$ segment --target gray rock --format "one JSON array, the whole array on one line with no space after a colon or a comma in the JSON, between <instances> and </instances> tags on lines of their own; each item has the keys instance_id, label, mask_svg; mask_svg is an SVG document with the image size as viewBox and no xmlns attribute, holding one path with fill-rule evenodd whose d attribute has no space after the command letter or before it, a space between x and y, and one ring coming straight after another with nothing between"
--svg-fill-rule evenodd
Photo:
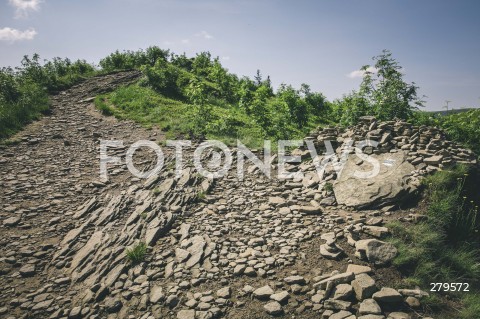
<instances>
[{"instance_id":1,"label":"gray rock","mask_svg":"<svg viewBox=\"0 0 480 319\"><path fill-rule=\"evenodd\" d=\"M81 315L82 307L78 306L73 308L72 309L67 317L70 319L77 319L81 318Z\"/></svg>"},{"instance_id":2,"label":"gray rock","mask_svg":"<svg viewBox=\"0 0 480 319\"><path fill-rule=\"evenodd\" d=\"M318 287L321 289L325 289L326 288L328 283L331 282L334 286L343 283L350 283L355 277L354 273L352 272L345 272L347 273L342 273L329 277L318 282L313 285L315 288Z\"/></svg>"},{"instance_id":3,"label":"gray rock","mask_svg":"<svg viewBox=\"0 0 480 319\"><path fill-rule=\"evenodd\" d=\"M236 275L242 275L247 267L245 265L241 264L240 265L236 265L233 271L233 274Z\"/></svg>"},{"instance_id":4,"label":"gray rock","mask_svg":"<svg viewBox=\"0 0 480 319\"><path fill-rule=\"evenodd\" d=\"M382 238L388 235L389 233L389 232L388 228L380 226L364 226L363 229L364 232L378 238Z\"/></svg>"},{"instance_id":5,"label":"gray rock","mask_svg":"<svg viewBox=\"0 0 480 319\"><path fill-rule=\"evenodd\" d=\"M155 304L165 299L165 295L164 295L162 287L158 286L154 286L151 288L150 295L150 302L153 304Z\"/></svg>"},{"instance_id":6,"label":"gray rock","mask_svg":"<svg viewBox=\"0 0 480 319\"><path fill-rule=\"evenodd\" d=\"M367 315L363 315L356 318L358 319L385 319L385 316L381 315L376 315L371 314Z\"/></svg>"},{"instance_id":7,"label":"gray rock","mask_svg":"<svg viewBox=\"0 0 480 319\"><path fill-rule=\"evenodd\" d=\"M427 158L424 159L423 162L428 165L436 165L440 164L443 158L443 156L441 155L437 155L435 156L434 156Z\"/></svg>"},{"instance_id":8,"label":"gray rock","mask_svg":"<svg viewBox=\"0 0 480 319\"><path fill-rule=\"evenodd\" d=\"M429 295L429 293L421 290L419 289L399 289L398 292L404 296L409 296L419 298L428 297Z\"/></svg>"},{"instance_id":9,"label":"gray rock","mask_svg":"<svg viewBox=\"0 0 480 319\"><path fill-rule=\"evenodd\" d=\"M363 273L369 273L372 271L371 267L361 265L349 264L347 267L346 273L347 272L352 272L356 275Z\"/></svg>"},{"instance_id":10,"label":"gray rock","mask_svg":"<svg viewBox=\"0 0 480 319\"><path fill-rule=\"evenodd\" d=\"M211 304L206 302L201 302L197 305L197 309L203 311L207 310L211 308Z\"/></svg>"},{"instance_id":11,"label":"gray rock","mask_svg":"<svg viewBox=\"0 0 480 319\"><path fill-rule=\"evenodd\" d=\"M187 260L186 265L187 268L190 268L199 263L202 259L204 254L204 250L206 246L206 243L203 237L199 235L198 235L192 238L192 245L186 249L191 253L191 257Z\"/></svg>"},{"instance_id":12,"label":"gray rock","mask_svg":"<svg viewBox=\"0 0 480 319\"><path fill-rule=\"evenodd\" d=\"M35 269L35 265L31 264L27 264L23 266L22 266L19 271L21 276L24 277L30 277L34 275L35 275L36 270Z\"/></svg>"},{"instance_id":13,"label":"gray rock","mask_svg":"<svg viewBox=\"0 0 480 319\"><path fill-rule=\"evenodd\" d=\"M272 294L274 294L274 292L270 286L266 285L253 291L253 296L257 298L262 300L266 300L269 299Z\"/></svg>"},{"instance_id":14,"label":"gray rock","mask_svg":"<svg viewBox=\"0 0 480 319\"><path fill-rule=\"evenodd\" d=\"M335 310L349 310L351 307L352 303L348 301L337 300L333 299L328 299L324 301L324 306L326 309Z\"/></svg>"},{"instance_id":15,"label":"gray rock","mask_svg":"<svg viewBox=\"0 0 480 319\"><path fill-rule=\"evenodd\" d=\"M411 319L411 316L409 314L402 312L393 312L388 315L387 319Z\"/></svg>"},{"instance_id":16,"label":"gray rock","mask_svg":"<svg viewBox=\"0 0 480 319\"><path fill-rule=\"evenodd\" d=\"M373 294L372 298L381 303L399 303L403 302L403 298L401 294L396 290L392 288L384 287L381 290Z\"/></svg>"},{"instance_id":17,"label":"gray rock","mask_svg":"<svg viewBox=\"0 0 480 319\"><path fill-rule=\"evenodd\" d=\"M359 314L362 315L366 315L371 314L378 315L382 313L381 309L377 302L373 299L366 299L361 302L359 309Z\"/></svg>"},{"instance_id":18,"label":"gray rock","mask_svg":"<svg viewBox=\"0 0 480 319\"><path fill-rule=\"evenodd\" d=\"M297 275L293 276L291 276L284 278L284 281L288 284L290 285L297 284L303 285L306 282L304 277Z\"/></svg>"},{"instance_id":19,"label":"gray rock","mask_svg":"<svg viewBox=\"0 0 480 319\"><path fill-rule=\"evenodd\" d=\"M282 304L289 299L289 295L287 291L282 291L271 295L270 298L270 299L278 302Z\"/></svg>"},{"instance_id":20,"label":"gray rock","mask_svg":"<svg viewBox=\"0 0 480 319\"><path fill-rule=\"evenodd\" d=\"M368 162L358 166L355 164L355 160L353 156L349 157L344 167L340 177L334 184L334 192L338 203L349 207L364 208L381 207L393 203L397 203L412 191L407 178L416 168L407 161L407 156L405 152L400 151L396 153L387 153L371 156L380 166L378 174L370 173L371 177L365 178L356 177L356 172L360 172L364 173L373 172L372 165Z\"/></svg>"},{"instance_id":21,"label":"gray rock","mask_svg":"<svg viewBox=\"0 0 480 319\"><path fill-rule=\"evenodd\" d=\"M369 298L377 291L377 287L375 285L375 281L369 275L365 274L360 274L356 276L356 278L351 282L353 289L354 289L357 300L363 300L367 298Z\"/></svg>"},{"instance_id":22,"label":"gray rock","mask_svg":"<svg viewBox=\"0 0 480 319\"><path fill-rule=\"evenodd\" d=\"M13 216L8 218L3 221L3 225L7 227L12 227L18 225L21 220L21 216Z\"/></svg>"},{"instance_id":23,"label":"gray rock","mask_svg":"<svg viewBox=\"0 0 480 319\"><path fill-rule=\"evenodd\" d=\"M222 298L229 299L231 295L231 291L230 287L226 286L228 287L224 287L218 290L217 291L216 293L217 297Z\"/></svg>"},{"instance_id":24,"label":"gray rock","mask_svg":"<svg viewBox=\"0 0 480 319\"><path fill-rule=\"evenodd\" d=\"M328 317L328 319L354 319L356 318L351 312L343 310L339 311L340 312L335 313Z\"/></svg>"},{"instance_id":25,"label":"gray rock","mask_svg":"<svg viewBox=\"0 0 480 319\"><path fill-rule=\"evenodd\" d=\"M281 205L285 204L285 199L284 199L281 197L269 197L269 204L274 205Z\"/></svg>"},{"instance_id":26,"label":"gray rock","mask_svg":"<svg viewBox=\"0 0 480 319\"><path fill-rule=\"evenodd\" d=\"M421 306L420 302L417 298L409 296L409 297L406 298L405 301L411 308L417 308Z\"/></svg>"},{"instance_id":27,"label":"gray rock","mask_svg":"<svg viewBox=\"0 0 480 319\"><path fill-rule=\"evenodd\" d=\"M117 313L121 309L123 305L122 301L113 297L109 298L105 301L105 308L108 313Z\"/></svg>"},{"instance_id":28,"label":"gray rock","mask_svg":"<svg viewBox=\"0 0 480 319\"><path fill-rule=\"evenodd\" d=\"M169 230L174 221L174 215L170 212L166 212L166 213L156 217L148 224L146 231L145 237L145 241L148 246L151 246L155 244L157 240Z\"/></svg>"},{"instance_id":29,"label":"gray rock","mask_svg":"<svg viewBox=\"0 0 480 319\"><path fill-rule=\"evenodd\" d=\"M324 257L328 259L338 260L343 254L343 250L339 248L336 244L332 243L331 245L325 244L321 245L320 248L320 254Z\"/></svg>"},{"instance_id":30,"label":"gray rock","mask_svg":"<svg viewBox=\"0 0 480 319\"><path fill-rule=\"evenodd\" d=\"M272 301L264 305L264 308L267 313L273 316L279 315L283 313L283 310L280 304L281 303L279 303L275 301Z\"/></svg>"},{"instance_id":31,"label":"gray rock","mask_svg":"<svg viewBox=\"0 0 480 319\"><path fill-rule=\"evenodd\" d=\"M333 299L346 300L348 300L353 294L353 290L351 285L347 284L339 284L334 288L333 295Z\"/></svg>"},{"instance_id":32,"label":"gray rock","mask_svg":"<svg viewBox=\"0 0 480 319\"><path fill-rule=\"evenodd\" d=\"M388 264L397 254L397 250L392 244L374 239L358 240L355 245L359 257L367 260L375 264L380 265Z\"/></svg>"},{"instance_id":33,"label":"gray rock","mask_svg":"<svg viewBox=\"0 0 480 319\"><path fill-rule=\"evenodd\" d=\"M299 211L308 215L314 215L323 214L323 211L321 207L313 206L302 206L298 207L298 209Z\"/></svg>"},{"instance_id":34,"label":"gray rock","mask_svg":"<svg viewBox=\"0 0 480 319\"><path fill-rule=\"evenodd\" d=\"M180 248L176 248L175 251L175 257L177 262L182 263L187 260L190 256L190 252L184 249Z\"/></svg>"},{"instance_id":35,"label":"gray rock","mask_svg":"<svg viewBox=\"0 0 480 319\"><path fill-rule=\"evenodd\" d=\"M180 310L177 314L177 319L195 319L195 310Z\"/></svg>"},{"instance_id":36,"label":"gray rock","mask_svg":"<svg viewBox=\"0 0 480 319\"><path fill-rule=\"evenodd\" d=\"M52 299L48 300L45 300L40 302L36 304L32 307L32 311L35 311L44 310L50 307L52 304L54 300Z\"/></svg>"}]
</instances>

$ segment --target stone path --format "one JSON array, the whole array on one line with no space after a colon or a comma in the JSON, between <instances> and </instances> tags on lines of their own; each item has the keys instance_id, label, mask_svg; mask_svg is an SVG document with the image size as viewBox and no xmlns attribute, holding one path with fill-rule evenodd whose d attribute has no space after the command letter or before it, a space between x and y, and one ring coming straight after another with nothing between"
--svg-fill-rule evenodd
<instances>
[{"instance_id":1,"label":"stone path","mask_svg":"<svg viewBox=\"0 0 480 319\"><path fill-rule=\"evenodd\" d=\"M422 219L411 211L391 211L391 207L358 211L355 203L349 206L343 190L326 186L337 179L335 169L327 168L324 181L320 181L311 161L286 167L304 172L304 177L291 180L268 179L251 165L243 181L239 181L233 168L225 178L212 182L197 173L187 156L182 177L175 178L172 152L166 151L166 171L146 181L133 177L123 164L109 167L110 182L99 181L99 139L125 140L125 146L110 152L124 158L127 146L140 139L159 141L164 137L157 129L147 130L132 122L103 117L94 109L92 102L95 95L135 81L140 75L134 71L92 78L52 98L52 114L30 125L14 138L19 143L0 148L0 221L0 316L7 318L165 318L191 319L222 318L269 318L273 316L301 318L364 319L397 318L426 318L419 301L426 293L417 289L392 289L401 276L388 264L397 253L395 247L383 240L390 232L384 225L393 218L410 224ZM322 146L334 136L350 137L358 134L380 139L384 152L406 152L415 178L452 160L448 153L437 154L436 130L429 136L411 131L402 124L375 125L368 118L363 130L336 133L328 129L306 138ZM144 260L135 265L129 262L125 252L141 243L148 245ZM138 166L148 170L155 161L153 154L141 150L134 158ZM391 205L398 198L391 189L385 199L371 199L379 206ZM471 161L471 153L464 149L454 160ZM430 147L425 151L417 151L416 138ZM337 198L345 199L346 205L337 205ZM398 194L405 184L399 183Z\"/></svg>"}]
</instances>

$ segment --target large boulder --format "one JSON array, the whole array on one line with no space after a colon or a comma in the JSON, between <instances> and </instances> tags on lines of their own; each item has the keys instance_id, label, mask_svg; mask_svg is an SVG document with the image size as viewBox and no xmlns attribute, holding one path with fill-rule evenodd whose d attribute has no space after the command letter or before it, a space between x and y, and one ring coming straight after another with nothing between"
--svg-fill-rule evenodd
<instances>
[{"instance_id":1,"label":"large boulder","mask_svg":"<svg viewBox=\"0 0 480 319\"><path fill-rule=\"evenodd\" d=\"M374 174L374 166L368 160L362 161L355 155L350 155L339 177L334 185L334 191L338 204L342 204L351 207L360 208L374 208L396 203L404 198L415 190L413 183L409 184L411 172L415 170L414 166L407 161L407 155L403 150L396 153L387 153L376 155L370 155L370 161L376 160L379 166L378 174ZM358 176L362 174L365 176Z\"/></svg>"}]
</instances>

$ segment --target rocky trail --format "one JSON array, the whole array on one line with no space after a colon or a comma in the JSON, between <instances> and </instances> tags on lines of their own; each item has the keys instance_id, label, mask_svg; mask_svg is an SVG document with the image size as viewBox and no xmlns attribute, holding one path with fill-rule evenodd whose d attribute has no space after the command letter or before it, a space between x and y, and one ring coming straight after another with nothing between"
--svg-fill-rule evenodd
<instances>
[{"instance_id":1,"label":"rocky trail","mask_svg":"<svg viewBox=\"0 0 480 319\"><path fill-rule=\"evenodd\" d=\"M339 157L332 160L320 179L312 161L286 165L287 169L303 173L292 179L268 178L250 163L243 181L238 180L235 164L226 177L212 181L198 174L187 155L182 175L178 178L174 174L174 152L165 147L166 169L159 174L145 180L134 177L123 163L109 166L109 182L99 181L99 139L123 140L125 146L109 150L109 154L125 157L126 148L137 140L162 141L162 132L156 129L148 130L134 123L102 116L93 106L94 95L134 81L141 75L135 72L124 72L90 79L52 98L51 114L28 126L14 138L18 143L0 148L0 252L0 318L167 318L190 319L223 318L289 318L374 319L429 318L419 300L428 293L416 288L394 289L401 276L389 263L397 254L395 247L386 241L389 231L385 224L398 219L407 226L424 218L413 209L404 208L417 189L422 176L455 162L476 164L474 153L445 140L443 133L433 128L415 127L403 122L378 122L371 118L364 118L358 126L345 130L328 128L314 132L304 140L322 151L331 140ZM377 148L365 144L364 152L378 159L380 172L371 179L352 178L354 170L371 171L371 163L348 148L347 140L360 141L365 138L378 143ZM145 261L133 265L126 257L125 250L144 242L148 245ZM156 159L152 152L140 151L134 156L137 167L150 168ZM350 154L340 175L335 168L341 164L341 154ZM307 155L308 149L295 150L298 155ZM276 170L278 164L274 160L271 167Z\"/></svg>"}]
</instances>

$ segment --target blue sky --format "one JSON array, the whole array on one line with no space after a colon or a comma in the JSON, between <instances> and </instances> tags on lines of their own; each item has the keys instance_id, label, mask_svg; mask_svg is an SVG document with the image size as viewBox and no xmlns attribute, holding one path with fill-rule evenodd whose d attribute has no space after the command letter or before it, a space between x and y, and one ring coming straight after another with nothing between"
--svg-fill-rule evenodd
<instances>
[{"instance_id":1,"label":"blue sky","mask_svg":"<svg viewBox=\"0 0 480 319\"><path fill-rule=\"evenodd\" d=\"M222 62L230 71L240 75L253 76L258 68L265 75L270 75L275 86L283 82L299 87L301 83L310 84L313 90L323 92L330 101L359 87L360 78L351 76L363 65L371 63L371 58L388 48L404 68L406 79L420 85L420 93L427 96L427 110L440 110L447 100L451 100L450 107L480 107L480 1L476 0L340 0L296 1L250 0L238 1L88 0L78 1L42 0L0 0L0 66L17 65L23 55L37 52L44 58L60 57L81 58L97 63L100 59L116 49L137 49L155 45L189 55L206 50L222 58Z\"/></svg>"}]
</instances>

